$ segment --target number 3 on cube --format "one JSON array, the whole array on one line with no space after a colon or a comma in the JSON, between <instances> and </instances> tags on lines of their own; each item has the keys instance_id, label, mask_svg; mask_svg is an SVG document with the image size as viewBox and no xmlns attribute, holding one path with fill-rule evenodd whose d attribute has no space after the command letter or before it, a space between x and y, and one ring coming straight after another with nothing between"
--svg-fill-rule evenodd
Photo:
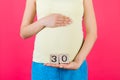
<instances>
[{"instance_id":1,"label":"number 3 on cube","mask_svg":"<svg viewBox=\"0 0 120 80\"><path fill-rule=\"evenodd\" d=\"M56 63L54 64L59 63L58 59L58 55L54 54L51 54L50 57L50 62L52 63Z\"/></svg>"}]
</instances>

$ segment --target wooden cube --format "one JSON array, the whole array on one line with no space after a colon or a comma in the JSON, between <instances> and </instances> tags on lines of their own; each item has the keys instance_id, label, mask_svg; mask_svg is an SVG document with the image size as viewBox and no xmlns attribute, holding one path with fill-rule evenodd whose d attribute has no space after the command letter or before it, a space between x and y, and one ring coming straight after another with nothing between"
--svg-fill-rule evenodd
<instances>
[{"instance_id":1,"label":"wooden cube","mask_svg":"<svg viewBox=\"0 0 120 80\"><path fill-rule=\"evenodd\" d=\"M59 64L59 56L56 54L50 54L50 63Z\"/></svg>"},{"instance_id":2,"label":"wooden cube","mask_svg":"<svg viewBox=\"0 0 120 80\"><path fill-rule=\"evenodd\" d=\"M59 57L59 63L69 63L69 55L67 54L60 54Z\"/></svg>"}]
</instances>

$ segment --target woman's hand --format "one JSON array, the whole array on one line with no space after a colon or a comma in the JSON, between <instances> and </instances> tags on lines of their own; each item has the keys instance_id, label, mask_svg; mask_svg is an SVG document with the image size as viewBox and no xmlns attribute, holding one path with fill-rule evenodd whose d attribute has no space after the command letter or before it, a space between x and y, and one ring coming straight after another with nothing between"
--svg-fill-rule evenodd
<instances>
[{"instance_id":1,"label":"woman's hand","mask_svg":"<svg viewBox=\"0 0 120 80\"><path fill-rule=\"evenodd\" d=\"M70 69L75 70L79 68L80 66L79 62L75 61L73 61L69 63L58 64L48 63L44 63L44 65L49 66L55 67L58 68Z\"/></svg>"},{"instance_id":2,"label":"woman's hand","mask_svg":"<svg viewBox=\"0 0 120 80\"><path fill-rule=\"evenodd\" d=\"M54 28L60 26L58 27L62 26L65 26L71 23L72 22L70 18L66 16L59 14L53 13L55 14L51 14L40 19L40 23L47 27L49 27Z\"/></svg>"}]
</instances>

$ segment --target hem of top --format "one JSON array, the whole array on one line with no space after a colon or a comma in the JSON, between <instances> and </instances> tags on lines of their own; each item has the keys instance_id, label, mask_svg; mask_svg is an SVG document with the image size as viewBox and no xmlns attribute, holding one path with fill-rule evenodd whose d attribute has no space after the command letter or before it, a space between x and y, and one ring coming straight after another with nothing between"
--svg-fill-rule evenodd
<instances>
[{"instance_id":1,"label":"hem of top","mask_svg":"<svg viewBox=\"0 0 120 80\"><path fill-rule=\"evenodd\" d=\"M32 62L43 63L51 63L49 61L39 60L32 59Z\"/></svg>"}]
</instances>

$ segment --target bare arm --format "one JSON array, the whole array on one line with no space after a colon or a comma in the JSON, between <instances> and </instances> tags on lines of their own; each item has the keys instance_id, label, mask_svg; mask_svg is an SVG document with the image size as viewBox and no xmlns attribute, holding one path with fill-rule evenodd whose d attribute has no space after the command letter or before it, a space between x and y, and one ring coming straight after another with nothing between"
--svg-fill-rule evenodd
<instances>
[{"instance_id":1,"label":"bare arm","mask_svg":"<svg viewBox=\"0 0 120 80\"><path fill-rule=\"evenodd\" d=\"M34 16L35 18L36 10L36 1L34 0L27 0L25 9L23 17L22 23L21 23L20 36L24 39L28 38L36 34L44 28L47 27L52 27L50 28L59 27L63 27L64 25L64 27L72 22L70 18L61 14L54 13L46 16L40 19L35 22L33 22Z\"/></svg>"},{"instance_id":2,"label":"bare arm","mask_svg":"<svg viewBox=\"0 0 120 80\"><path fill-rule=\"evenodd\" d=\"M75 61L79 62L80 66L82 63L85 59L89 53L93 46L97 38L97 30L96 21L95 17L94 10L92 2L92 0L84 0L84 10L85 10L83 19L84 21L84 23L86 27L86 37L82 47L75 59Z\"/></svg>"},{"instance_id":3,"label":"bare arm","mask_svg":"<svg viewBox=\"0 0 120 80\"><path fill-rule=\"evenodd\" d=\"M74 60L71 62L67 64L68 63L64 64L57 64L45 63L45 65L50 66L62 68L69 69L78 69L86 58L93 46L97 38L97 30L96 21L95 17L94 10L92 2L92 0L84 0L84 14L83 18L86 28L86 37L82 47L79 51Z\"/></svg>"},{"instance_id":4,"label":"bare arm","mask_svg":"<svg viewBox=\"0 0 120 80\"><path fill-rule=\"evenodd\" d=\"M33 23L34 18L36 14L36 4L35 0L26 0L26 7L25 8L23 17L20 30L20 36L24 39L25 39L32 36L33 35L37 33L43 29L45 27L38 21L37 21Z\"/></svg>"}]
</instances>

